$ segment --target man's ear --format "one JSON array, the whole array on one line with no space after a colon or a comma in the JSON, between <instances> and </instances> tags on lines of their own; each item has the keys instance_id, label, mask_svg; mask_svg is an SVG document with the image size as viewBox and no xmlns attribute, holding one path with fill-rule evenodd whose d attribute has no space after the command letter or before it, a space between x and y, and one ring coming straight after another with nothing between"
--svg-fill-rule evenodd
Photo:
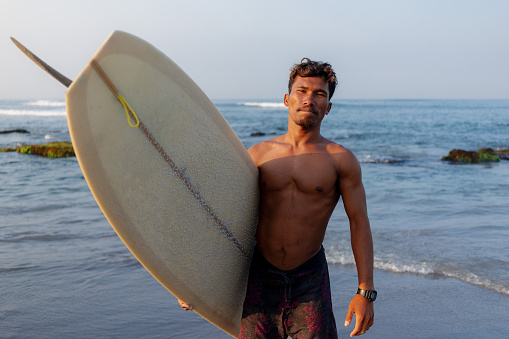
<instances>
[{"instance_id":1,"label":"man's ear","mask_svg":"<svg viewBox=\"0 0 509 339\"><path fill-rule=\"evenodd\" d=\"M285 94L284 97L284 106L287 107L289 106L289 94Z\"/></svg>"},{"instance_id":2,"label":"man's ear","mask_svg":"<svg viewBox=\"0 0 509 339\"><path fill-rule=\"evenodd\" d=\"M329 102L328 105L328 107L325 113L327 115L328 115L330 111L332 106L332 102Z\"/></svg>"}]
</instances>

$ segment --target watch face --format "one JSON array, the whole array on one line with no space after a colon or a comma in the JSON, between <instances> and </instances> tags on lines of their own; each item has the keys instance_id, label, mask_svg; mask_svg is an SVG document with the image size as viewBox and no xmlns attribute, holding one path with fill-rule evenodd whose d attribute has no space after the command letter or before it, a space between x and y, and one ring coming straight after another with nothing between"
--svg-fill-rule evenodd
<instances>
[{"instance_id":1,"label":"watch face","mask_svg":"<svg viewBox=\"0 0 509 339\"><path fill-rule=\"evenodd\" d=\"M370 297L369 299L372 301L375 301L377 297L377 293L374 289L372 292L371 290Z\"/></svg>"}]
</instances>

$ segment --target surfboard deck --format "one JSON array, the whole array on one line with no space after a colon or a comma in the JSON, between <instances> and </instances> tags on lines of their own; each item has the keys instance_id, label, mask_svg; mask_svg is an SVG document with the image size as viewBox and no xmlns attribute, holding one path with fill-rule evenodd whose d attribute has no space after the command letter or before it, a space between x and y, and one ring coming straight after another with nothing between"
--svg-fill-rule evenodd
<instances>
[{"instance_id":1,"label":"surfboard deck","mask_svg":"<svg viewBox=\"0 0 509 339\"><path fill-rule=\"evenodd\" d=\"M234 337L238 335L250 261L255 243L255 235L258 212L258 171L246 150L224 118L197 85L168 57L148 43L128 33L114 31L93 57L131 107L139 119L139 126L131 128L123 107L89 62L65 93L70 134L81 169L98 204L111 225L127 247L147 270L176 297L194 306L195 312Z\"/></svg>"}]
</instances>

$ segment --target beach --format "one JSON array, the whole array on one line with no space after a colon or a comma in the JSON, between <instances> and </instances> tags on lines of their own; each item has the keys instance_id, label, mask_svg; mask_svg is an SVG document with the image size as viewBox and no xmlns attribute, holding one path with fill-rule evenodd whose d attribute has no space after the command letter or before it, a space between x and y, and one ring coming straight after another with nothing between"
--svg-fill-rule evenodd
<instances>
[{"instance_id":1,"label":"beach","mask_svg":"<svg viewBox=\"0 0 509 339\"><path fill-rule=\"evenodd\" d=\"M375 285L379 295L375 305L375 324L363 338L507 338L509 334L507 319L509 312L509 209L509 161L471 165L452 164L440 159L452 149L509 148L509 100L337 100L323 124L322 134L354 151L361 164L375 248ZM0 154L0 322L0 338L229 338L226 334L192 312L183 311L172 296L141 266L120 240L106 220L90 192L75 158L52 159L10 152ZM30 100L0 101L0 124L2 130L27 129L29 134L12 133L0 135L0 148L54 141L70 141L63 100ZM347 338L353 327L343 327L348 305L357 288L357 278L349 241L348 221L339 203L330 221L324 242L331 278L333 304L340 338ZM217 100L213 101L246 147L285 132L287 114L278 100Z\"/></svg>"},{"instance_id":2,"label":"beach","mask_svg":"<svg viewBox=\"0 0 509 339\"><path fill-rule=\"evenodd\" d=\"M111 264L107 274L98 275L91 272L87 274L60 273L60 281L41 283L34 281L26 282L20 286L10 286L8 295L2 292L2 338L227 338L231 337L192 312L183 311L177 304L176 299L126 253L117 253L124 258L124 264ZM379 297L375 304L375 325L362 337L367 338L506 338L508 333L507 316L509 297L450 278L435 277L425 277L413 274L395 274L375 269L374 276ZM343 326L348 304L354 292L351 287L356 285L356 268L337 265L330 265L332 295L339 337L348 338L354 323L347 327ZM2 279L3 290L12 279ZM119 244L118 252L122 252L123 244Z\"/></svg>"}]
</instances>

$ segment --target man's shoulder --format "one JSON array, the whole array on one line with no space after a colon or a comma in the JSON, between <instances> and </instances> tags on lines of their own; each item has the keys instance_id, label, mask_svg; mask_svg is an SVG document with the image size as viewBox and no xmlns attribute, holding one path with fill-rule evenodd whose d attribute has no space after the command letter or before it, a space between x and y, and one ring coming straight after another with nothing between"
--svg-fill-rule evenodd
<instances>
[{"instance_id":1,"label":"man's shoulder","mask_svg":"<svg viewBox=\"0 0 509 339\"><path fill-rule=\"evenodd\" d=\"M353 156L353 153L349 149L342 145L327 139L323 142L326 152L332 155L336 155L340 156L347 157Z\"/></svg>"},{"instance_id":2,"label":"man's shoulder","mask_svg":"<svg viewBox=\"0 0 509 339\"><path fill-rule=\"evenodd\" d=\"M262 157L267 155L269 152L282 145L282 140L283 142L282 135L274 138L258 143L250 147L248 151L252 158L254 162L258 165Z\"/></svg>"},{"instance_id":3,"label":"man's shoulder","mask_svg":"<svg viewBox=\"0 0 509 339\"><path fill-rule=\"evenodd\" d=\"M263 141L252 146L247 150L250 152L264 152L277 146L278 143L281 143L278 141L279 137L277 137L269 140Z\"/></svg>"},{"instance_id":4,"label":"man's shoulder","mask_svg":"<svg viewBox=\"0 0 509 339\"><path fill-rule=\"evenodd\" d=\"M346 147L342 145L329 140L325 144L325 149L327 153L331 156L335 165L336 169L341 176L357 173L360 169L359 163L356 156L351 150Z\"/></svg>"},{"instance_id":5,"label":"man's shoulder","mask_svg":"<svg viewBox=\"0 0 509 339\"><path fill-rule=\"evenodd\" d=\"M285 135L281 135L276 137L275 137L265 141L263 141L252 146L248 149L259 150L267 150L280 147L284 147L287 144L285 140Z\"/></svg>"}]
</instances>

